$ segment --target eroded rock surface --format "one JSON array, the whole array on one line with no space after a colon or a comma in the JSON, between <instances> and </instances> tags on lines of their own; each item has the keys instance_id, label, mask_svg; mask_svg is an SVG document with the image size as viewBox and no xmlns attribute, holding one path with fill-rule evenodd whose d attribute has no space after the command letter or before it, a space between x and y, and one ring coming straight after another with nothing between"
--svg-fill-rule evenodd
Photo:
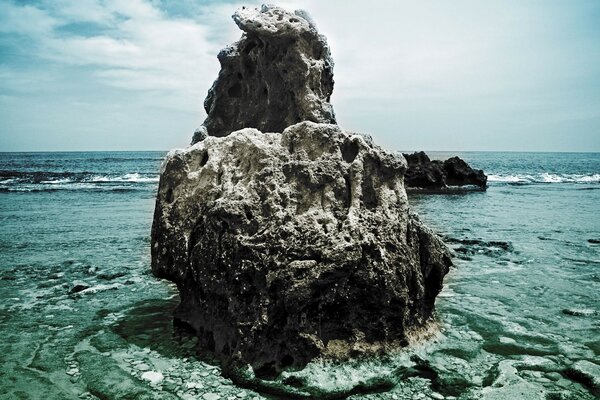
<instances>
[{"instance_id":1,"label":"eroded rock surface","mask_svg":"<svg viewBox=\"0 0 600 400\"><path fill-rule=\"evenodd\" d=\"M407 161L408 167L405 177L405 182L406 186L411 188L434 189L443 189L453 186L460 186L473 185L485 190L487 183L487 177L482 170L476 170L471 167L463 160L458 157L453 157L444 161L438 160L431 160L423 151L410 154L403 154Z\"/></svg>"},{"instance_id":2,"label":"eroded rock surface","mask_svg":"<svg viewBox=\"0 0 600 400\"><path fill-rule=\"evenodd\" d=\"M451 263L449 253L442 240L409 212L403 181L407 166L404 158L382 150L367 136L343 132L335 123L329 100L333 86L332 63L326 41L303 11L291 13L266 5L259 10L240 9L233 18L245 34L241 40L218 55L223 67L205 103L209 115L203 127L196 132L193 147L169 153L162 167L152 232L152 267L155 275L176 282L182 300L175 312L176 321L194 330L202 348L221 358L228 365L251 365L258 377L271 377L288 368L299 368L317 356L341 358L374 353L405 346L421 337L432 326L434 302Z\"/></svg>"},{"instance_id":3,"label":"eroded rock surface","mask_svg":"<svg viewBox=\"0 0 600 400\"><path fill-rule=\"evenodd\" d=\"M318 32L315 25L304 11L289 12L281 8L263 5L260 9L242 8L233 15L234 21L244 33L239 41L222 50L218 56L221 66L221 71L205 99L204 106L208 115L202 126L194 133L193 144L207 136L223 136L243 128L255 128L265 132L280 132L289 126L305 120L323 123L336 123L335 116L329 100L333 90L333 64L326 38Z\"/></svg>"},{"instance_id":4,"label":"eroded rock surface","mask_svg":"<svg viewBox=\"0 0 600 400\"><path fill-rule=\"evenodd\" d=\"M156 275L176 282L181 294L181 304L176 311L176 318L190 326L198 333L205 347L226 359L237 359L250 364L260 373L271 374L286 368L303 366L312 358L325 354L344 357L409 343L430 322L435 300L450 265L450 258L442 241L410 214L403 182L406 164L403 158L386 152L357 135L346 134L336 125L305 122L288 127L283 133L263 133L254 129L244 129L222 138L210 137L186 150L170 153L163 165L152 237L153 270Z\"/></svg>"}]
</instances>

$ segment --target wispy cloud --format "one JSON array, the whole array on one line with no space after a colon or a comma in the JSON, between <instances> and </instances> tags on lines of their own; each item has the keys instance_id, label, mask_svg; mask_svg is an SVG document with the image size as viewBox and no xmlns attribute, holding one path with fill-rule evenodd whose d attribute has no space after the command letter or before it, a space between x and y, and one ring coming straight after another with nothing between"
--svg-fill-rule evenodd
<instances>
[{"instance_id":1,"label":"wispy cloud","mask_svg":"<svg viewBox=\"0 0 600 400\"><path fill-rule=\"evenodd\" d=\"M172 17L150 3L139 0L122 1L76 0L62 0L23 6L16 3L3 3L0 10L0 28L5 35L12 35L12 52L34 51L26 61L35 60L68 66L87 67L91 79L97 79L99 83L125 90L158 92L177 94L175 102L171 104L164 104L164 99L156 98L163 106L196 111L202 94L215 77L219 67L215 57L221 45L209 39L214 28L190 18ZM25 81L32 71L21 69L23 63L18 60L4 65L4 74L12 76L11 88L31 92ZM98 28L98 34L90 35L86 30L85 23L94 23ZM75 23L79 25L77 30L67 32L63 28ZM24 40L28 41L26 49L18 44Z\"/></svg>"},{"instance_id":2,"label":"wispy cloud","mask_svg":"<svg viewBox=\"0 0 600 400\"><path fill-rule=\"evenodd\" d=\"M543 5L512 0L483 2L469 0L412 2L393 0L369 2L295 0L279 3L288 8L307 8L329 40L336 63L333 102L341 125L350 129L370 132L388 148L451 148L458 143L465 148L532 149L545 138L571 134L568 123L597 132L600 128L600 118L595 110L600 109L600 29L597 24L600 6L596 1L583 0L572 6L552 0ZM26 2L7 0L0 2L0 138L0 149L53 148L95 147L106 143L103 148L166 148L187 143L191 131L204 118L202 102L219 69L216 53L242 34L229 17L243 2L236 0L185 0L174 2L163 0L42 0ZM589 148L589 132L573 142L576 146ZM259 6L259 0L243 1L246 6ZM36 140L24 140L25 133ZM600 148L600 139L591 145Z\"/></svg>"}]
</instances>

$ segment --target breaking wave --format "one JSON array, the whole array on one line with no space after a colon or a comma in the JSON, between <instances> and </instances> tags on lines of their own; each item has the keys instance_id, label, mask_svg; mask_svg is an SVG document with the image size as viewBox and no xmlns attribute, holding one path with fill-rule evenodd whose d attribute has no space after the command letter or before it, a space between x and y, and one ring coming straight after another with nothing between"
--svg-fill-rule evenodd
<instances>
[{"instance_id":1,"label":"breaking wave","mask_svg":"<svg viewBox=\"0 0 600 400\"><path fill-rule=\"evenodd\" d=\"M131 174L126 174L122 176L110 177L112 176L96 176L91 179L92 182L121 182L144 183L158 183L160 177L156 176L143 176L138 173L129 173Z\"/></svg>"},{"instance_id":2,"label":"breaking wave","mask_svg":"<svg viewBox=\"0 0 600 400\"><path fill-rule=\"evenodd\" d=\"M67 172L45 171L22 171L0 170L0 192L10 192L14 191L21 192L46 191L69 190L97 190L122 191L135 190L136 187L145 187L152 183L153 187L159 180L159 176L155 174L130 173L122 174L101 174L89 172Z\"/></svg>"},{"instance_id":3,"label":"breaking wave","mask_svg":"<svg viewBox=\"0 0 600 400\"><path fill-rule=\"evenodd\" d=\"M493 182L513 184L553 183L600 183L600 174L564 174L542 173L537 174L488 174L488 182Z\"/></svg>"}]
</instances>

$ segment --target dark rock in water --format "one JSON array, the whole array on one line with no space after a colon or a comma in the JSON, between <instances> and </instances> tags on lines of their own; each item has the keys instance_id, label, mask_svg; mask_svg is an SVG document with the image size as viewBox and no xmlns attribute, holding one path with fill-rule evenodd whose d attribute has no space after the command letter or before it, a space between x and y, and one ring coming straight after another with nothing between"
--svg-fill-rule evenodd
<instances>
[{"instance_id":1,"label":"dark rock in water","mask_svg":"<svg viewBox=\"0 0 600 400\"><path fill-rule=\"evenodd\" d=\"M90 285L84 282L74 282L69 292L71 294L79 293L80 292L86 289L90 288Z\"/></svg>"},{"instance_id":2,"label":"dark rock in water","mask_svg":"<svg viewBox=\"0 0 600 400\"><path fill-rule=\"evenodd\" d=\"M510 242L500 241L488 241L479 239L475 239L446 237L444 242L451 244L457 244L458 246L454 247L457 257L466 260L472 260L471 256L478 255L483 255L497 259L508 252L514 252L513 246Z\"/></svg>"},{"instance_id":3,"label":"dark rock in water","mask_svg":"<svg viewBox=\"0 0 600 400\"><path fill-rule=\"evenodd\" d=\"M408 164L408 168L404 178L406 187L432 188L441 188L445 186L442 165L438 162L433 163L424 152L416 152L412 154L403 154Z\"/></svg>"},{"instance_id":4,"label":"dark rock in water","mask_svg":"<svg viewBox=\"0 0 600 400\"><path fill-rule=\"evenodd\" d=\"M452 186L461 186L472 185L481 188L486 188L487 182L487 177L482 170L474 170L463 160L458 157L453 157L444 161L436 160L431 160L423 151L410 154L403 154L408 163L408 168L405 175L405 182L406 186L412 188L435 189L442 189Z\"/></svg>"},{"instance_id":5,"label":"dark rock in water","mask_svg":"<svg viewBox=\"0 0 600 400\"><path fill-rule=\"evenodd\" d=\"M202 126L194 133L193 144L208 136L223 136L243 128L256 128L264 132L282 132L286 127L305 120L322 123L336 123L334 112L329 100L333 90L333 64L326 38L318 32L310 17L303 11L290 12L278 7L263 5L261 9L243 8L234 13L233 19L244 33L241 40L222 50L218 56L222 68L203 105L208 115Z\"/></svg>"},{"instance_id":6,"label":"dark rock in water","mask_svg":"<svg viewBox=\"0 0 600 400\"><path fill-rule=\"evenodd\" d=\"M277 8L264 7L259 11L239 10L233 18L248 33L226 56L223 68L209 100L208 136L189 148L169 152L162 166L152 231L152 273L176 283L182 300L175 312L176 323L192 328L199 338L200 347L221 358L227 366L251 364L258 377L271 377L288 368L299 368L317 356L340 358L374 353L407 345L423 337L432 326L434 302L451 263L449 251L440 238L410 213L403 181L407 161L378 147L365 136L342 131L337 125L306 121L294 124L298 118L330 122L329 105L324 99L331 93L331 62L325 44L303 12L292 14ZM280 91L286 88L301 96L282 104L277 114L284 117L276 122L271 107L276 99L248 97L220 98L218 107L215 102L236 68L246 68L240 52L247 49L259 75L245 82L241 92L248 96L258 83ZM248 128L229 133L241 126L246 114L275 134ZM323 90L314 96L313 84Z\"/></svg>"},{"instance_id":7,"label":"dark rock in water","mask_svg":"<svg viewBox=\"0 0 600 400\"><path fill-rule=\"evenodd\" d=\"M500 250L509 252L514 250L512 243L504 241L493 241L495 240L488 241L480 239L458 238L450 237L446 237L445 240L448 243L456 243L472 247L478 252L483 248L496 248Z\"/></svg>"},{"instance_id":8,"label":"dark rock in water","mask_svg":"<svg viewBox=\"0 0 600 400\"><path fill-rule=\"evenodd\" d=\"M126 273L122 271L117 271L119 272L107 272L98 274L97 277L98 279L107 280L113 280L121 277L126 276Z\"/></svg>"},{"instance_id":9,"label":"dark rock in water","mask_svg":"<svg viewBox=\"0 0 600 400\"><path fill-rule=\"evenodd\" d=\"M595 395L600 396L600 365L594 363L586 360L581 360L576 362L565 371L565 374L570 378L588 387Z\"/></svg>"},{"instance_id":10,"label":"dark rock in water","mask_svg":"<svg viewBox=\"0 0 600 400\"><path fill-rule=\"evenodd\" d=\"M569 308L567 309L563 309L562 311L564 315L579 316L586 317L593 316L597 314L597 311L592 309L585 309Z\"/></svg>"}]
</instances>

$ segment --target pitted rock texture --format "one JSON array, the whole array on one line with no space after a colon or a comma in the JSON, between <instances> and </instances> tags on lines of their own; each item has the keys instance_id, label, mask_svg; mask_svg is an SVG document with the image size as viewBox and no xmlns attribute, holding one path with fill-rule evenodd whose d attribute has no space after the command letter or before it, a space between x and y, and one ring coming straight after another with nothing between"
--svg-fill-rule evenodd
<instances>
[{"instance_id":1,"label":"pitted rock texture","mask_svg":"<svg viewBox=\"0 0 600 400\"><path fill-rule=\"evenodd\" d=\"M223 137L209 137L185 150L171 152L163 163L152 232L152 267L155 275L176 282L181 296L181 303L175 312L176 320L194 328L203 346L224 360L250 364L259 376L273 375L284 369L301 367L316 356L353 356L391 345L406 346L431 321L436 297L451 263L447 249L438 236L424 226L409 211L403 180L406 164L405 159L384 151L362 136L345 133L337 125L303 122L289 127L281 133L263 133L255 129L244 129Z\"/></svg>"},{"instance_id":2,"label":"pitted rock texture","mask_svg":"<svg viewBox=\"0 0 600 400\"><path fill-rule=\"evenodd\" d=\"M487 187L487 177L482 170L478 170L474 169L463 160L458 157L453 157L444 161L436 160L431 160L423 151L410 154L403 154L406 159L408 164L408 168L405 175L405 183L407 188L436 189L444 189L450 186L461 186L472 185L484 189Z\"/></svg>"},{"instance_id":3,"label":"pitted rock texture","mask_svg":"<svg viewBox=\"0 0 600 400\"><path fill-rule=\"evenodd\" d=\"M265 132L281 132L289 126L305 120L321 123L336 123L335 116L329 100L333 90L333 64L326 38L318 32L315 25L304 11L289 12L281 8L263 5L261 9L243 8L234 13L233 19L244 33L241 40L222 50L218 56L221 66L219 76L209 91L204 103L207 117L202 126L195 133L191 144L201 141L206 135L222 137L242 128L255 128Z\"/></svg>"}]
</instances>

